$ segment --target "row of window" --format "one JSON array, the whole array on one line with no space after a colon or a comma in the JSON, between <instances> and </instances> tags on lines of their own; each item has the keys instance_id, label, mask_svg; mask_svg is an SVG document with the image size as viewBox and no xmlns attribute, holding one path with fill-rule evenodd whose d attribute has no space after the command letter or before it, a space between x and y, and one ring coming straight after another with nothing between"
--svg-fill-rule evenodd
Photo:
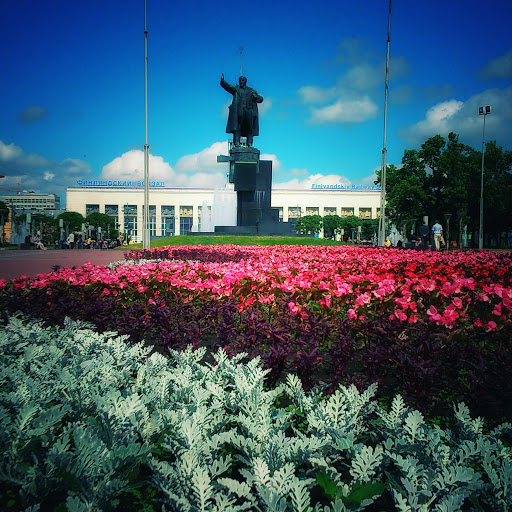
<instances>
[{"instance_id":1,"label":"row of window","mask_svg":"<svg viewBox=\"0 0 512 512\"><path fill-rule=\"evenodd\" d=\"M56 204L56 201L52 199L30 198L22 198L10 197L8 198L0 198L3 201L18 208L23 207L31 208L35 206L44 207L48 207L55 208Z\"/></svg>"},{"instance_id":2,"label":"row of window","mask_svg":"<svg viewBox=\"0 0 512 512\"><path fill-rule=\"evenodd\" d=\"M138 205L124 205L122 208L124 219L124 224L122 227L126 236L134 237L138 237ZM161 236L172 236L175 232L175 207L171 205L163 205L160 207L161 217ZM186 234L191 231L193 223L193 206L179 206L179 225L181 234ZM150 236L157 236L156 205L149 205L149 212ZM120 209L119 205L105 205L105 213L113 218L118 226ZM288 218L292 221L302 216L302 210L300 206L288 207ZM86 216L91 214L100 212L100 204L86 204ZM359 217L363 219L371 219L371 208L359 208ZM320 215L320 207L306 207L305 211L305 215ZM354 208L348 207L341 208L340 216L345 217L354 215ZM336 207L323 207L324 215L333 215L337 213ZM204 206L199 206L198 211L198 219L200 225ZM283 219L283 207L279 207L279 217L282 222ZM211 206L207 206L209 215L211 213Z\"/></svg>"},{"instance_id":3,"label":"row of window","mask_svg":"<svg viewBox=\"0 0 512 512\"><path fill-rule=\"evenodd\" d=\"M302 216L302 210L300 206L288 207L288 218L295 219ZM161 217L175 216L175 206L161 205ZM179 213L179 217L193 217L193 206L180 206ZM119 216L119 205L105 205L105 214L112 216ZM125 216L137 215L137 205L124 205L123 210ZM100 211L99 204L86 204L86 216ZM359 217L365 219L371 219L371 208L359 208ZM342 207L340 216L345 217L354 215L354 207ZM320 215L320 207L306 207L305 211L305 215ZM324 215L335 215L337 211L336 207L323 207ZM156 206L150 204L149 209L149 216L156 216ZM198 210L198 217L201 217L203 206L200 206ZM279 207L280 218L283 219L283 207ZM211 210L211 206L207 207Z\"/></svg>"}]
</instances>

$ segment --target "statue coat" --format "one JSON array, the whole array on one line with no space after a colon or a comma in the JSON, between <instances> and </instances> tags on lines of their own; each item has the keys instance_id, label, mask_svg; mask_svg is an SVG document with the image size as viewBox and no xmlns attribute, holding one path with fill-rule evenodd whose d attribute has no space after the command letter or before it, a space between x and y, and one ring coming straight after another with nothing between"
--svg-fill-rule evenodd
<instances>
[{"instance_id":1,"label":"statue coat","mask_svg":"<svg viewBox=\"0 0 512 512\"><path fill-rule=\"evenodd\" d=\"M229 108L229 114L226 129L226 133L233 133L240 130L240 135L245 137L249 134L259 136L259 126L258 109L257 104L263 102L263 97L258 94L254 89L246 86L242 89L238 84L234 86L221 79L220 85L228 92L233 95L233 100ZM244 99L242 95L245 95L245 110L244 107Z\"/></svg>"}]
</instances>

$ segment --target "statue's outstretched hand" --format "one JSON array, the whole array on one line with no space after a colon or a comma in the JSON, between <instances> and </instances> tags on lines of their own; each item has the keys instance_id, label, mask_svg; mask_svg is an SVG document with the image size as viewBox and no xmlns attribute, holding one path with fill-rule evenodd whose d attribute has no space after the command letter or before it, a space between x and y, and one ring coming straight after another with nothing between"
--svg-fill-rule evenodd
<instances>
[{"instance_id":1,"label":"statue's outstretched hand","mask_svg":"<svg viewBox=\"0 0 512 512\"><path fill-rule=\"evenodd\" d=\"M221 81L224 81L224 76L222 72L221 77Z\"/></svg>"}]
</instances>

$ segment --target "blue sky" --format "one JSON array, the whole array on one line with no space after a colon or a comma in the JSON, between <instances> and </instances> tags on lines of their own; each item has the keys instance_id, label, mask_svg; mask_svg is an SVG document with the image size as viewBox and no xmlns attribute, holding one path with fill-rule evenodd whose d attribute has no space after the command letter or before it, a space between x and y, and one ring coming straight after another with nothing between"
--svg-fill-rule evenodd
<instances>
[{"instance_id":1,"label":"blue sky","mask_svg":"<svg viewBox=\"0 0 512 512\"><path fill-rule=\"evenodd\" d=\"M243 72L251 86L266 99L260 107L260 136L255 138L255 146L274 163L274 186L309 189L313 183L372 184L375 169L380 167L383 142L384 91L388 0L344 1L262 1L254 3L148 0L149 111L150 179L164 181L167 186L224 186L225 170L215 157L227 151L226 117L231 96L219 86L221 72L229 83L236 83L239 75L239 47L243 45ZM78 179L143 179L144 114L144 0L89 0L85 2L62 0L6 2L0 22L1 60L0 175L0 188L29 190L59 194L64 202L66 186L75 186ZM404 149L418 148L429 136L457 131L461 141L481 150L483 119L477 115L479 105L492 105L493 111L486 121L486 139L512 150L512 4L507 0L470 1L463 2L394 0L392 6L387 151L387 163L400 164Z\"/></svg>"}]
</instances>

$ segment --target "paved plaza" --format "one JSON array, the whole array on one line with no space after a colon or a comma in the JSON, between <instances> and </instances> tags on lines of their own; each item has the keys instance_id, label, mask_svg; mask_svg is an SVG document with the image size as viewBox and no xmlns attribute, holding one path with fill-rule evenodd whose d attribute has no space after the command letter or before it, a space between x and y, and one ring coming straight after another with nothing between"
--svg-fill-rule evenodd
<instances>
[{"instance_id":1,"label":"paved plaza","mask_svg":"<svg viewBox=\"0 0 512 512\"><path fill-rule=\"evenodd\" d=\"M35 277L41 273L45 274L51 272L57 264L60 268L71 267L75 267L80 268L87 262L97 265L106 265L110 263L124 259L124 253L127 252L127 246L114 249L108 249L102 250L98 249L40 250L0 250L0 279L11 279L19 277L23 275L31 277Z\"/></svg>"}]
</instances>

